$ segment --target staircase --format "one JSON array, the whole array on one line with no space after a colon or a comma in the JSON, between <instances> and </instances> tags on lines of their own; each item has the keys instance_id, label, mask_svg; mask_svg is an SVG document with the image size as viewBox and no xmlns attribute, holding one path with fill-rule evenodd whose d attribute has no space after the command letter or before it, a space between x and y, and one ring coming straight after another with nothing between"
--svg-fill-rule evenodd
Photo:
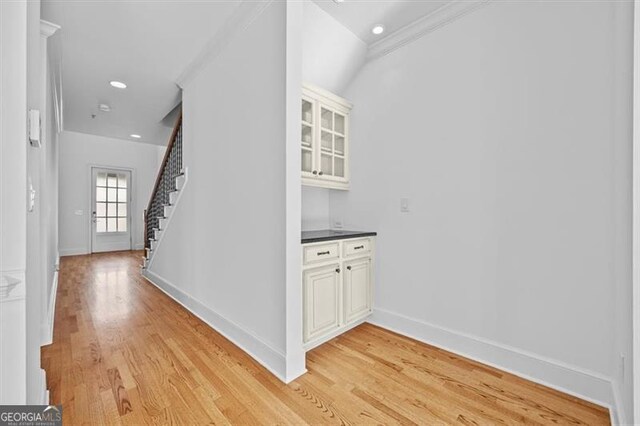
<instances>
[{"instance_id":1,"label":"staircase","mask_svg":"<svg viewBox=\"0 0 640 426\"><path fill-rule=\"evenodd\" d=\"M180 193L186 182L186 173L182 165L182 114L181 112L172 134L150 198L148 206L144 213L145 256L143 258L142 268L146 269L149 265L157 248L163 233L166 228L173 209L177 202Z\"/></svg>"}]
</instances>

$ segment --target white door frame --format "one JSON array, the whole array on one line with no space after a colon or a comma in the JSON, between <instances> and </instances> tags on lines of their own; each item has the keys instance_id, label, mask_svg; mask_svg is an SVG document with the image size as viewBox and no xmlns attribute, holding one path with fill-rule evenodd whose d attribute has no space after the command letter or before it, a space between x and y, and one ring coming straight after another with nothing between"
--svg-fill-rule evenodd
<instances>
[{"instance_id":1,"label":"white door frame","mask_svg":"<svg viewBox=\"0 0 640 426\"><path fill-rule=\"evenodd\" d=\"M120 171L125 171L130 173L129 192L129 213L128 211L130 229L129 242L130 250L135 250L133 237L136 230L134 223L134 217L135 199L133 194L135 177L135 169L131 168L96 164L89 164L88 167L89 184L88 193L88 197L87 224L89 228L88 239L89 254L93 253L93 218L91 213L93 210L93 190L94 192L93 171L94 168L115 170Z\"/></svg>"},{"instance_id":2,"label":"white door frame","mask_svg":"<svg viewBox=\"0 0 640 426\"><path fill-rule=\"evenodd\" d=\"M640 423L640 302L640 0L634 0L634 55L633 62L634 66L633 75L633 179L632 184L633 190L633 228L632 235L633 245L632 254L633 276L632 324L633 342L633 416L636 423Z\"/></svg>"}]
</instances>

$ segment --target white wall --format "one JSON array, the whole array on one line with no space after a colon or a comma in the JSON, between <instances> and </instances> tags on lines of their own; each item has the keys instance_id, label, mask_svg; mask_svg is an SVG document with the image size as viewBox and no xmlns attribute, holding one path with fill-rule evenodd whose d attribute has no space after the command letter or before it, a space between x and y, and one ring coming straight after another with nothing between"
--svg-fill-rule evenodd
<instances>
[{"instance_id":1,"label":"white wall","mask_svg":"<svg viewBox=\"0 0 640 426\"><path fill-rule=\"evenodd\" d=\"M26 365L25 294L26 244L26 178L27 164L26 145L27 73L27 1L21 0L13 2L0 2L0 203L0 280L7 276L21 281L18 288L14 289L8 299L0 299L0 382L0 404L26 404Z\"/></svg>"},{"instance_id":2,"label":"white wall","mask_svg":"<svg viewBox=\"0 0 640 426\"><path fill-rule=\"evenodd\" d=\"M148 269L151 279L235 342L281 378L285 378L286 326L285 286L286 244L286 146L285 104L286 86L286 3L273 1L249 26L231 39L228 45L183 88L184 164L188 169L188 181L161 242Z\"/></svg>"},{"instance_id":3,"label":"white wall","mask_svg":"<svg viewBox=\"0 0 640 426\"><path fill-rule=\"evenodd\" d=\"M302 80L315 85L342 96L348 84L363 65L367 49L367 45L313 2L309 0L304 0L303 5L303 21L304 29L303 33ZM302 186L302 230L326 229L331 228L329 208L329 194L332 190L321 188Z\"/></svg>"},{"instance_id":4,"label":"white wall","mask_svg":"<svg viewBox=\"0 0 640 426\"><path fill-rule=\"evenodd\" d=\"M60 164L59 185L59 222L60 256L89 253L91 246L91 184L90 167L95 166L133 169L132 178L134 191L132 205L132 237L134 249L143 249L143 213L147 206L159 168L159 152L166 148L157 145L134 142L66 131L59 135L59 160ZM75 210L82 210L83 215L76 215Z\"/></svg>"},{"instance_id":5,"label":"white wall","mask_svg":"<svg viewBox=\"0 0 640 426\"><path fill-rule=\"evenodd\" d=\"M350 226L378 231L375 305L377 322L508 368L573 392L607 403L611 402L609 381L618 367L618 354L613 354L616 302L615 281L629 277L625 262L616 262L615 253L626 256L627 242L615 239L619 232L630 234L629 222L614 224L619 212L630 208L627 171L618 173L616 159L628 152L627 121L614 118L616 67L629 65L614 55L614 7L630 8L628 4L597 3L495 2L365 66L346 93L355 106L351 124L351 192L331 192L331 214ZM410 213L400 213L400 198L410 198ZM623 72L622 89L630 93L630 80ZM615 126L626 126L616 139ZM619 185L626 189L615 195ZM628 354L626 371L631 371ZM620 110L629 114L625 103Z\"/></svg>"}]
</instances>

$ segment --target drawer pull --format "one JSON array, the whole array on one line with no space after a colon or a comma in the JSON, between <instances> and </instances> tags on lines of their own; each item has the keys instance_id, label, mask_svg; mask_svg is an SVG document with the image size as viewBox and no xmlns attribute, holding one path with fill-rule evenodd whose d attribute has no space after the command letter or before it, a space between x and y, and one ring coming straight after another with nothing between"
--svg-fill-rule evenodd
<instances>
[{"instance_id":1,"label":"drawer pull","mask_svg":"<svg viewBox=\"0 0 640 426\"><path fill-rule=\"evenodd\" d=\"M362 245L354 247L354 250L364 249L364 245Z\"/></svg>"},{"instance_id":2,"label":"drawer pull","mask_svg":"<svg viewBox=\"0 0 640 426\"><path fill-rule=\"evenodd\" d=\"M319 256L326 255L330 254L330 251L325 251L323 252L317 252L318 257Z\"/></svg>"}]
</instances>

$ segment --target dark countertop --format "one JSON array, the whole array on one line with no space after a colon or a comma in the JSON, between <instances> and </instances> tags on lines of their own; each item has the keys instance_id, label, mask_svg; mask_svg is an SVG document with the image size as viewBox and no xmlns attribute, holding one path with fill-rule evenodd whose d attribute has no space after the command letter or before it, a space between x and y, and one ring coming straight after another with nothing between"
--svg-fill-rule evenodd
<instances>
[{"instance_id":1,"label":"dark countertop","mask_svg":"<svg viewBox=\"0 0 640 426\"><path fill-rule=\"evenodd\" d=\"M358 231L336 230L319 230L315 231L302 231L302 236L301 240L302 244L317 242L363 237L372 236L376 236L377 232Z\"/></svg>"}]
</instances>

